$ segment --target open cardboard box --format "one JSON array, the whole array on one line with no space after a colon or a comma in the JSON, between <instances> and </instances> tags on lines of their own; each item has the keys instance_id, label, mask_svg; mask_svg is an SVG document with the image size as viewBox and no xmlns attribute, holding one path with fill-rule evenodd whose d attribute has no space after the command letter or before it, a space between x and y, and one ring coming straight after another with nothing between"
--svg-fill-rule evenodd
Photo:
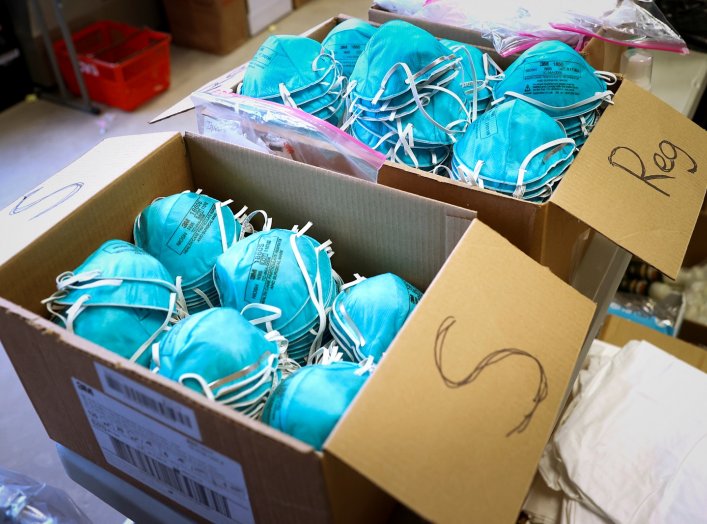
<instances>
[{"instance_id":1,"label":"open cardboard box","mask_svg":"<svg viewBox=\"0 0 707 524\"><path fill-rule=\"evenodd\" d=\"M707 373L707 350L659 332L647 327L613 315L608 315L598 337L602 341L621 347L633 340L645 340L685 362L702 371Z\"/></svg>"},{"instance_id":2,"label":"open cardboard box","mask_svg":"<svg viewBox=\"0 0 707 524\"><path fill-rule=\"evenodd\" d=\"M481 219L523 251L599 305L583 351L587 351L599 328L630 259L630 251L673 278L679 270L707 188L707 133L651 94L624 79L615 88L614 104L608 107L550 201L540 205L512 198L386 161L378 175L378 183L476 211ZM240 67L216 79L200 91L232 91L242 80L245 67ZM310 29L303 35L320 41L339 23L349 17L340 14ZM193 108L192 99L186 99L156 117L156 121ZM238 124L230 98L223 98L223 107ZM204 111L221 111L214 103ZM510 62L495 55L503 67ZM292 143L292 150L309 145ZM446 32L435 36L456 36ZM443 26L445 31L456 29Z\"/></svg>"},{"instance_id":3,"label":"open cardboard box","mask_svg":"<svg viewBox=\"0 0 707 524\"><path fill-rule=\"evenodd\" d=\"M707 207L703 207L696 224L684 261L684 267L690 267L707 262ZM683 322L679 332L678 337L691 343L707 347L707 325L686 319Z\"/></svg>"},{"instance_id":4,"label":"open cardboard box","mask_svg":"<svg viewBox=\"0 0 707 524\"><path fill-rule=\"evenodd\" d=\"M434 22L424 19L393 13L382 8L374 2L368 12L369 21L380 24L393 20L403 20L423 28L436 36L470 44L493 53L493 57L501 67L513 59L502 58L496 54L493 49L492 42L485 38L477 31L465 28ZM590 65L599 70L608 71L619 73L621 56L625 48L596 38L591 38L581 53Z\"/></svg>"},{"instance_id":5,"label":"open cardboard box","mask_svg":"<svg viewBox=\"0 0 707 524\"><path fill-rule=\"evenodd\" d=\"M385 522L396 499L432 521L514 522L561 406L594 311L595 305L480 221L472 211L192 134L163 133L111 138L2 211L2 229L9 232L0 257L0 337L50 438L195 519L220 522ZM55 275L72 268L110 237L130 240L133 217L156 197L198 187L209 195L269 211L280 228L313 220L312 236L334 240L334 265L346 279L355 271L370 275L392 270L426 291L418 307L320 453L298 441L148 371L51 323L39 301L53 292ZM464 377L491 353L499 357L464 386ZM196 486L209 496L199 504L183 494ZM224 518L226 504L233 520Z\"/></svg>"}]
</instances>

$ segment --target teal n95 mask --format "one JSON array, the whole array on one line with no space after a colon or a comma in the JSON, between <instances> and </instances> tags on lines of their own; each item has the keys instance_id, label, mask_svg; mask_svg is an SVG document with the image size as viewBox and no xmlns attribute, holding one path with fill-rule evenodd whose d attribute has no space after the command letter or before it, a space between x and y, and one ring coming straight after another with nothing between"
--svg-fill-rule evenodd
<instances>
[{"instance_id":1,"label":"teal n95 mask","mask_svg":"<svg viewBox=\"0 0 707 524\"><path fill-rule=\"evenodd\" d=\"M320 43L308 38L299 36L273 35L264 42L248 65L242 82L238 88L239 94L275 102L299 109L337 125L345 109L344 100L346 81L341 65L328 50L324 49Z\"/></svg>"},{"instance_id":2,"label":"teal n95 mask","mask_svg":"<svg viewBox=\"0 0 707 524\"><path fill-rule=\"evenodd\" d=\"M310 445L320 451L325 441L363 386L371 372L372 368L370 361L364 366L349 362L334 362L327 365L314 365L303 367L282 381L269 398L263 411L262 418L263 422Z\"/></svg>"},{"instance_id":3,"label":"teal n95 mask","mask_svg":"<svg viewBox=\"0 0 707 524\"><path fill-rule=\"evenodd\" d=\"M552 184L558 181L572 161L575 148L574 141L566 136L562 126L542 111L522 100L511 100L496 106L482 115L470 125L465 135L454 146L451 168L451 178L520 198L535 201L546 199L552 191Z\"/></svg>"},{"instance_id":4,"label":"teal n95 mask","mask_svg":"<svg viewBox=\"0 0 707 524\"><path fill-rule=\"evenodd\" d=\"M322 244L305 234L312 225L308 222L304 227L291 230L275 229L256 233L237 243L217 259L214 271L216 284L222 303L238 310L249 320L269 331L276 330L288 340L288 356L300 363L304 363L309 355L321 345L326 330L326 314L338 291L341 282L331 265L330 258L333 254L329 241Z\"/></svg>"},{"instance_id":5,"label":"teal n95 mask","mask_svg":"<svg viewBox=\"0 0 707 524\"><path fill-rule=\"evenodd\" d=\"M341 291L334 301L329 316L329 328L338 346L348 360L358 362L370 357L377 363L399 332L423 295L419 290L391 272L368 278L356 275L356 280L343 286Z\"/></svg>"},{"instance_id":6,"label":"teal n95 mask","mask_svg":"<svg viewBox=\"0 0 707 524\"><path fill-rule=\"evenodd\" d=\"M489 107L493 99L493 86L503 78L503 71L488 54L471 45L441 38L442 43L450 49L461 60L463 79L462 85L469 98L471 105L471 119L474 120Z\"/></svg>"},{"instance_id":7,"label":"teal n95 mask","mask_svg":"<svg viewBox=\"0 0 707 524\"><path fill-rule=\"evenodd\" d=\"M169 325L177 322L184 314L185 306L178 286L165 267L156 259L133 244L119 240L111 240L106 242L73 271L60 274L57 278L57 292L43 301L56 323L76 334L144 366L149 365L150 359L149 346L168 329Z\"/></svg>"},{"instance_id":8,"label":"teal n95 mask","mask_svg":"<svg viewBox=\"0 0 707 524\"><path fill-rule=\"evenodd\" d=\"M331 53L336 60L342 65L342 71L344 76L349 77L353 71L355 65L358 59L363 52L367 43L376 31L375 27L364 21L356 18L352 18L337 25L333 28L322 42L322 47Z\"/></svg>"},{"instance_id":9,"label":"teal n95 mask","mask_svg":"<svg viewBox=\"0 0 707 524\"><path fill-rule=\"evenodd\" d=\"M571 121L598 108L605 102L611 102L613 94L607 87L607 82L613 83L617 80L614 74L594 70L579 53L563 42L557 41L544 41L527 50L505 70L504 77L494 88L495 100L510 99L519 99L536 106L555 119Z\"/></svg>"},{"instance_id":10,"label":"teal n95 mask","mask_svg":"<svg viewBox=\"0 0 707 524\"><path fill-rule=\"evenodd\" d=\"M281 378L280 363L286 351L287 344L284 338L276 332L264 332L251 324L237 311L230 308L218 307L192 315L175 325L160 342L152 346L153 371L177 382L220 403L252 417L258 417L271 391L279 384Z\"/></svg>"},{"instance_id":11,"label":"teal n95 mask","mask_svg":"<svg viewBox=\"0 0 707 524\"><path fill-rule=\"evenodd\" d=\"M429 33L411 24L399 20L384 24L371 38L352 73L347 93L348 101L346 120L342 127L360 141L386 155L388 159L423 169L432 169L434 161L443 161L451 145L465 130L470 118L467 90L463 86L461 60Z\"/></svg>"},{"instance_id":12,"label":"teal n95 mask","mask_svg":"<svg viewBox=\"0 0 707 524\"><path fill-rule=\"evenodd\" d=\"M252 229L245 216L246 208L241 209L236 216L227 205L232 201L222 202L198 192L186 191L182 193L156 199L138 215L134 222L133 235L136 244L162 262L173 277L182 276L182 288L188 311L194 313L219 304L212 273L216 258Z\"/></svg>"}]
</instances>

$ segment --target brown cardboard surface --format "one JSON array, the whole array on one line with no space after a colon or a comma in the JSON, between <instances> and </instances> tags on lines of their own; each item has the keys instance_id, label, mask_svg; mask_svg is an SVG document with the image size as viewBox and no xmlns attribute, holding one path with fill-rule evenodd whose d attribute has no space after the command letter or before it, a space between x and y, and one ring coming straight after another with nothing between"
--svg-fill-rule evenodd
<instances>
[{"instance_id":1,"label":"brown cardboard surface","mask_svg":"<svg viewBox=\"0 0 707 524\"><path fill-rule=\"evenodd\" d=\"M613 104L607 108L567 175L551 198L552 201L615 242L674 278L679 269L707 189L707 133L666 104L625 79L617 91Z\"/></svg>"},{"instance_id":2,"label":"brown cardboard surface","mask_svg":"<svg viewBox=\"0 0 707 524\"><path fill-rule=\"evenodd\" d=\"M610 314L606 320L598 337L601 340L622 347L632 340L645 340L693 366L707 373L707 349L700 348L683 341L630 321Z\"/></svg>"},{"instance_id":3,"label":"brown cardboard surface","mask_svg":"<svg viewBox=\"0 0 707 524\"><path fill-rule=\"evenodd\" d=\"M170 30L175 44L218 54L224 54L233 50L248 39L249 35L246 0L163 0L169 22Z\"/></svg>"},{"instance_id":4,"label":"brown cardboard surface","mask_svg":"<svg viewBox=\"0 0 707 524\"><path fill-rule=\"evenodd\" d=\"M476 220L420 302L406 328L398 336L366 386L325 445L325 451L340 458L427 519L437 522L515 522L557 415L595 306L512 246L509 242Z\"/></svg>"}]
</instances>

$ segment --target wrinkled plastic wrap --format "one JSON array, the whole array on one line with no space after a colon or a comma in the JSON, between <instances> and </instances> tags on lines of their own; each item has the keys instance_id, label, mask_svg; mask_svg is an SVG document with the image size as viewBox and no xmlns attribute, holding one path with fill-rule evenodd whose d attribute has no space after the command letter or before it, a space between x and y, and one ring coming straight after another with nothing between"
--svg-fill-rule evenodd
<instances>
[{"instance_id":1,"label":"wrinkled plastic wrap","mask_svg":"<svg viewBox=\"0 0 707 524\"><path fill-rule=\"evenodd\" d=\"M506 56L521 52L544 40L560 40L580 51L591 36L619 45L684 53L688 52L685 42L671 26L654 2L650 0L567 0L498 0L485 4L482 9L476 3L465 0L425 0L423 4L412 0L378 0L376 5L389 11L403 15L416 17L439 23L467 28L475 31L491 41L499 55Z\"/></svg>"},{"instance_id":2,"label":"wrinkled plastic wrap","mask_svg":"<svg viewBox=\"0 0 707 524\"><path fill-rule=\"evenodd\" d=\"M385 157L334 126L305 112L275 103L239 95L228 89L219 86L214 88L194 93L192 97L197 113L198 130L200 134L271 154L349 175L375 183L379 170L385 161Z\"/></svg>"},{"instance_id":3,"label":"wrinkled plastic wrap","mask_svg":"<svg viewBox=\"0 0 707 524\"><path fill-rule=\"evenodd\" d=\"M617 293L609 307L609 313L649 327L670 336L676 336L682 323L685 310L685 303L684 296L679 293L671 293L659 300L655 300L646 296L624 293Z\"/></svg>"},{"instance_id":4,"label":"wrinkled plastic wrap","mask_svg":"<svg viewBox=\"0 0 707 524\"><path fill-rule=\"evenodd\" d=\"M87 516L82 512L65 492L9 470L0 469L0 524L92 524Z\"/></svg>"}]
</instances>

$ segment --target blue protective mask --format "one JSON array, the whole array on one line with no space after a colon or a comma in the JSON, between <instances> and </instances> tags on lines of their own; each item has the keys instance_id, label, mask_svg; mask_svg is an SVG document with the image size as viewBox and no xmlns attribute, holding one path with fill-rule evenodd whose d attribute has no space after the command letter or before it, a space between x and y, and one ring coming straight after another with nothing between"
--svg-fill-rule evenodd
<instances>
[{"instance_id":1,"label":"blue protective mask","mask_svg":"<svg viewBox=\"0 0 707 524\"><path fill-rule=\"evenodd\" d=\"M552 182L559 178L572 161L575 148L574 141L568 138L560 125L541 110L521 100L511 100L498 105L485 113L470 125L466 133L454 146L452 165L453 178L484 188L527 199L546 198Z\"/></svg>"},{"instance_id":2,"label":"blue protective mask","mask_svg":"<svg viewBox=\"0 0 707 524\"><path fill-rule=\"evenodd\" d=\"M329 328L337 344L348 360L359 362L371 356L377 363L399 332L421 298L422 294L418 289L392 273L387 273L369 278L358 277L354 282L344 286L335 300L329 313Z\"/></svg>"},{"instance_id":3,"label":"blue protective mask","mask_svg":"<svg viewBox=\"0 0 707 524\"><path fill-rule=\"evenodd\" d=\"M244 217L245 207L240 211L236 217L228 206L229 202L220 202L199 192L189 191L157 199L140 213L135 221L133 231L135 243L162 262L173 278L182 277L182 288L189 312L194 313L219 304L212 273L216 258L251 229Z\"/></svg>"},{"instance_id":4,"label":"blue protective mask","mask_svg":"<svg viewBox=\"0 0 707 524\"><path fill-rule=\"evenodd\" d=\"M490 104L493 96L493 86L503 78L503 71L488 54L483 52L471 45L442 38L441 42L451 50L461 61L463 77L462 85L469 98L471 104L472 120L476 118L478 114L483 113Z\"/></svg>"},{"instance_id":5,"label":"blue protective mask","mask_svg":"<svg viewBox=\"0 0 707 524\"><path fill-rule=\"evenodd\" d=\"M269 330L278 330L288 341L288 356L302 364L310 353L318 348L324 336L326 323L326 312L338 292L341 281L332 268L330 258L332 254L329 241L322 244L305 234L312 224L308 223L301 229L288 230L278 229L256 233L237 243L217 259L214 272L216 284L223 304L238 310L249 320Z\"/></svg>"},{"instance_id":6,"label":"blue protective mask","mask_svg":"<svg viewBox=\"0 0 707 524\"><path fill-rule=\"evenodd\" d=\"M153 345L152 354L154 371L214 400L252 417L258 417L271 391L279 384L281 377L280 363L287 346L283 337L276 332L266 333L251 324L235 309L218 307L189 316L174 326L159 343Z\"/></svg>"},{"instance_id":7,"label":"blue protective mask","mask_svg":"<svg viewBox=\"0 0 707 524\"><path fill-rule=\"evenodd\" d=\"M363 52L367 43L376 31L376 28L370 24L360 19L353 18L336 25L322 42L322 47L330 52L341 65L344 76L349 77L353 71L355 65L358 59Z\"/></svg>"},{"instance_id":8,"label":"blue protective mask","mask_svg":"<svg viewBox=\"0 0 707 524\"><path fill-rule=\"evenodd\" d=\"M239 86L239 93L250 97L273 101L314 114L328 113L328 119L340 112L341 102L345 94L346 78L343 74L342 67L320 43L306 37L273 35L268 38L249 63L242 82Z\"/></svg>"},{"instance_id":9,"label":"blue protective mask","mask_svg":"<svg viewBox=\"0 0 707 524\"><path fill-rule=\"evenodd\" d=\"M346 411L365 383L371 371L370 365L362 366L349 362L335 362L327 365L314 365L303 367L285 379L270 396L262 413L262 421L274 428L290 435L320 450L339 420Z\"/></svg>"},{"instance_id":10,"label":"blue protective mask","mask_svg":"<svg viewBox=\"0 0 707 524\"><path fill-rule=\"evenodd\" d=\"M496 99L519 99L534 105L556 119L565 119L585 114L597 108L605 101L610 101L613 95L607 88L607 81L612 83L616 81L616 77L610 73L599 72L592 68L580 54L565 43L558 41L544 41L527 50L505 70L504 78L494 86L494 95Z\"/></svg>"},{"instance_id":11,"label":"blue protective mask","mask_svg":"<svg viewBox=\"0 0 707 524\"><path fill-rule=\"evenodd\" d=\"M428 32L409 23L396 20L383 24L370 39L364 51L357 62L350 78L352 86L352 96L370 101L375 104L379 101L396 97L408 92L413 84L420 86L443 81L446 76L458 74L458 62L454 54Z\"/></svg>"},{"instance_id":12,"label":"blue protective mask","mask_svg":"<svg viewBox=\"0 0 707 524\"><path fill-rule=\"evenodd\" d=\"M134 245L120 240L111 240L105 243L72 272L65 272L57 277L57 292L44 301L55 322L72 332L146 367L150 362L149 345L159 338L171 323L176 323L184 313L185 307L181 299L181 291L167 270L158 260Z\"/></svg>"}]
</instances>

